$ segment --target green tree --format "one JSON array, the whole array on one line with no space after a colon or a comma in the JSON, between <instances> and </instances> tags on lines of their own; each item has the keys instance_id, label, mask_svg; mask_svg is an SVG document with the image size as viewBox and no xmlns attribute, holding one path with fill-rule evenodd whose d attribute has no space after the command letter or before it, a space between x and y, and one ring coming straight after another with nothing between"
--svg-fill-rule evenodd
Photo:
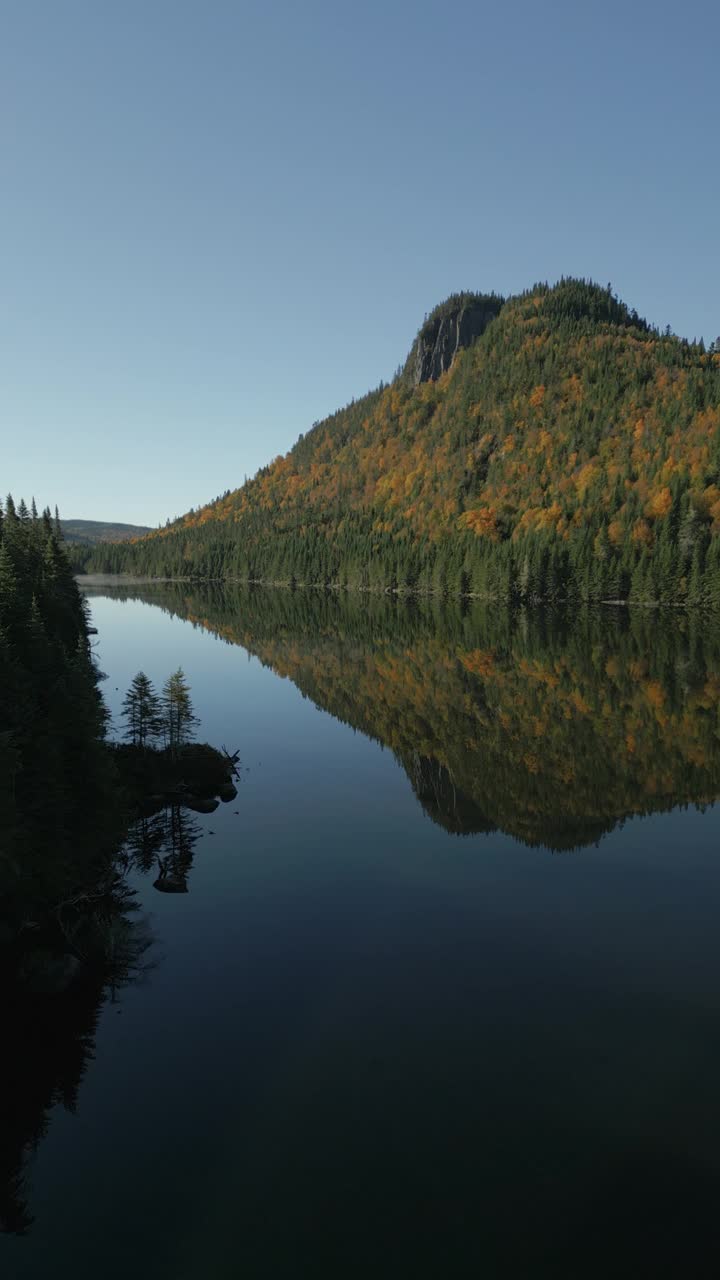
<instances>
[{"instance_id":1,"label":"green tree","mask_svg":"<svg viewBox=\"0 0 720 1280\"><path fill-rule=\"evenodd\" d=\"M0 542L0 620L8 635L8 639L13 639L16 626L21 615L20 586L13 562L5 544Z\"/></svg>"},{"instance_id":2,"label":"green tree","mask_svg":"<svg viewBox=\"0 0 720 1280\"><path fill-rule=\"evenodd\" d=\"M190 696L190 689L181 667L168 678L164 686L162 696L162 719L164 736L167 745L175 752L194 738L195 727L200 723L194 713Z\"/></svg>"},{"instance_id":3,"label":"green tree","mask_svg":"<svg viewBox=\"0 0 720 1280\"><path fill-rule=\"evenodd\" d=\"M125 736L130 739L132 745L144 749L163 732L163 718L161 714L160 700L151 682L145 673L140 670L133 679L123 701L122 715L126 720Z\"/></svg>"}]
</instances>

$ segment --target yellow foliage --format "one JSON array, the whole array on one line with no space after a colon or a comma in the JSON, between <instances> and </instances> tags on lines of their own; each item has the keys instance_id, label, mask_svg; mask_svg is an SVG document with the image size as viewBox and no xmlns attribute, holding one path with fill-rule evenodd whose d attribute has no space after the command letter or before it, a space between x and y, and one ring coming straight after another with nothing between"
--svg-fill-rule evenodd
<instances>
[{"instance_id":1,"label":"yellow foliage","mask_svg":"<svg viewBox=\"0 0 720 1280\"><path fill-rule=\"evenodd\" d=\"M658 680L652 680L646 682L644 686L645 695L648 701L653 707L658 708L662 707L665 701L665 695L662 686Z\"/></svg>"},{"instance_id":2,"label":"yellow foliage","mask_svg":"<svg viewBox=\"0 0 720 1280\"><path fill-rule=\"evenodd\" d=\"M492 651L478 649L465 654L460 655L460 660L462 664L470 673L486 678L495 674L495 657Z\"/></svg>"},{"instance_id":3,"label":"yellow foliage","mask_svg":"<svg viewBox=\"0 0 720 1280\"><path fill-rule=\"evenodd\" d=\"M599 469L596 464L590 462L582 466L575 479L576 488L581 501L584 497L588 489L598 475Z\"/></svg>"},{"instance_id":4,"label":"yellow foliage","mask_svg":"<svg viewBox=\"0 0 720 1280\"><path fill-rule=\"evenodd\" d=\"M631 534L631 540L635 545L640 546L651 547L653 539L650 527L645 520L639 519L634 523Z\"/></svg>"},{"instance_id":5,"label":"yellow foliage","mask_svg":"<svg viewBox=\"0 0 720 1280\"><path fill-rule=\"evenodd\" d=\"M645 515L652 519L664 518L669 512L672 506L672 495L668 485L654 491L647 503L645 507Z\"/></svg>"},{"instance_id":6,"label":"yellow foliage","mask_svg":"<svg viewBox=\"0 0 720 1280\"><path fill-rule=\"evenodd\" d=\"M480 537L487 537L494 541L498 541L499 533L497 527L495 511L490 507L486 506L467 512L459 517L458 527L468 529Z\"/></svg>"}]
</instances>

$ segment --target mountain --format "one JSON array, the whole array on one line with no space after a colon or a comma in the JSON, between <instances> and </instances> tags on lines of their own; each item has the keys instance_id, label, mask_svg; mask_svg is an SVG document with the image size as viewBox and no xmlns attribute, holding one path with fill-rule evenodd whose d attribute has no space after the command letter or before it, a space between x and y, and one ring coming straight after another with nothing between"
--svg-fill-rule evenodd
<instances>
[{"instance_id":1,"label":"mountain","mask_svg":"<svg viewBox=\"0 0 720 1280\"><path fill-rule=\"evenodd\" d=\"M506 300L495 295L461 294L449 299L427 317L397 378L319 423L248 483L130 546L101 548L84 558L88 569L189 577L235 577L246 580L465 594L516 599L720 602L720 354L651 327L607 289L582 280L567 279Z\"/></svg>"},{"instance_id":2,"label":"mountain","mask_svg":"<svg viewBox=\"0 0 720 1280\"><path fill-rule=\"evenodd\" d=\"M112 522L103 522L84 520L61 520L60 524L65 542L83 545L94 545L107 542L114 543L142 537L152 531L150 527Z\"/></svg>"}]
</instances>

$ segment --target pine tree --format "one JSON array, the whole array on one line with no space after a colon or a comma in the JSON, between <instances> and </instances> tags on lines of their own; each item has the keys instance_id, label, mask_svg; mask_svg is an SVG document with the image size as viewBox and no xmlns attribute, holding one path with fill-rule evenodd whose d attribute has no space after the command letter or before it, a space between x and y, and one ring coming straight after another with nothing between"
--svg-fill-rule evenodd
<instances>
[{"instance_id":1,"label":"pine tree","mask_svg":"<svg viewBox=\"0 0 720 1280\"><path fill-rule=\"evenodd\" d=\"M193 711L189 686L181 667L168 678L164 686L162 696L163 730L166 744L174 753L194 738L195 727L199 722Z\"/></svg>"},{"instance_id":2,"label":"pine tree","mask_svg":"<svg viewBox=\"0 0 720 1280\"><path fill-rule=\"evenodd\" d=\"M21 603L18 577L11 557L4 542L0 546L0 623L6 631L9 640L15 639L15 630L21 617Z\"/></svg>"},{"instance_id":3,"label":"pine tree","mask_svg":"<svg viewBox=\"0 0 720 1280\"><path fill-rule=\"evenodd\" d=\"M140 671L136 674L123 700L122 716L127 720L125 735L134 745L144 749L162 733L163 729L160 701L151 682L144 672Z\"/></svg>"},{"instance_id":4,"label":"pine tree","mask_svg":"<svg viewBox=\"0 0 720 1280\"><path fill-rule=\"evenodd\" d=\"M696 546L693 553L690 576L687 594L687 603L693 606L700 604L702 600L702 573L700 552L698 547Z\"/></svg>"}]
</instances>

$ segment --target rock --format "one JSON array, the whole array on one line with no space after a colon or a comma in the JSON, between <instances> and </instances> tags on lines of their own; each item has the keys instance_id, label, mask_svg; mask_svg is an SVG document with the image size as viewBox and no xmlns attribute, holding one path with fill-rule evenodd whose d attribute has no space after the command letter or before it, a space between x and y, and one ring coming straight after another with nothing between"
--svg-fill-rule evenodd
<instances>
[{"instance_id":1,"label":"rock","mask_svg":"<svg viewBox=\"0 0 720 1280\"><path fill-rule=\"evenodd\" d=\"M182 802L185 807L202 814L209 814L215 811L219 805L218 799L205 799L191 795L185 795Z\"/></svg>"},{"instance_id":2,"label":"rock","mask_svg":"<svg viewBox=\"0 0 720 1280\"><path fill-rule=\"evenodd\" d=\"M153 883L153 887L160 892L172 894L183 893L188 893L188 888L185 878L168 875L158 877Z\"/></svg>"},{"instance_id":3,"label":"rock","mask_svg":"<svg viewBox=\"0 0 720 1280\"><path fill-rule=\"evenodd\" d=\"M481 335L500 310L502 303L499 298L480 299L460 302L456 306L445 311L446 303L439 309L440 315L432 314L421 330L414 344L405 367L405 372L414 387L427 380L436 380L450 367L459 350L468 346Z\"/></svg>"},{"instance_id":4,"label":"rock","mask_svg":"<svg viewBox=\"0 0 720 1280\"><path fill-rule=\"evenodd\" d=\"M234 800L238 794L237 788L230 782L226 782L219 788L218 793L220 800L224 803Z\"/></svg>"}]
</instances>

